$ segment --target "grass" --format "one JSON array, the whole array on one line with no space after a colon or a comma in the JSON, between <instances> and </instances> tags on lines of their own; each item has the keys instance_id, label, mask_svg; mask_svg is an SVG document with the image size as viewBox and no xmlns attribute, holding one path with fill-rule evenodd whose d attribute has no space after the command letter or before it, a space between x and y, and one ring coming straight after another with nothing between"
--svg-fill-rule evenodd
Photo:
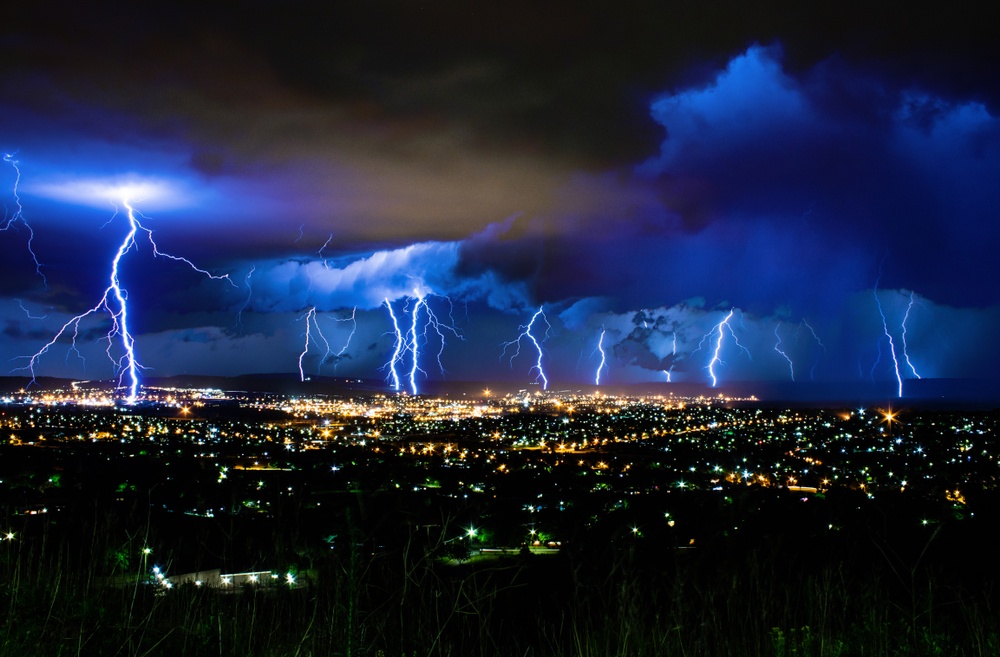
<instances>
[{"instance_id":1,"label":"grass","mask_svg":"<svg viewBox=\"0 0 1000 657\"><path fill-rule=\"evenodd\" d=\"M185 585L165 593L146 583L151 562L141 551L148 545L167 565L184 541L162 535L149 513L115 514L95 508L90 516L73 523L33 520L0 546L0 657L87 655L141 657L149 655L232 656L552 656L840 656L994 655L1000 653L1000 616L988 564L955 563L955 544L940 545L952 528L940 526L915 540L865 528L828 545L775 531L750 540L720 539L696 550L676 550L657 540L637 539L624 527L610 538L583 534L556 556L520 554L457 565L445 538L461 531L444 520L434 536L404 524L394 527L400 539L387 547L376 543L368 526L346 510L335 546L320 553L304 549L287 535L275 538L274 560L309 560L306 586L248 590L226 594ZM232 544L221 551L225 555L239 550Z\"/></svg>"}]
</instances>

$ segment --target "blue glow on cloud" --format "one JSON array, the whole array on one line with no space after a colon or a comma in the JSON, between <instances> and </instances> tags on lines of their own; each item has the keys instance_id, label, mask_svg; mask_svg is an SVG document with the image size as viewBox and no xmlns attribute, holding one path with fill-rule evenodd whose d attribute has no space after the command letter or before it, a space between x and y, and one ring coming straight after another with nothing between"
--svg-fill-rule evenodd
<instances>
[{"instance_id":1,"label":"blue glow on cloud","mask_svg":"<svg viewBox=\"0 0 1000 657\"><path fill-rule=\"evenodd\" d=\"M344 344L330 319L356 308L356 336L341 353L338 373L379 378L378 368L393 352L384 303L438 296L454 299L464 342L452 341L442 354L451 378L532 380L535 373L483 366L498 361L497 349L542 305L553 327L543 349L548 380L594 381L593 363L581 363L599 332L612 381L689 381L789 380L843 380L896 378L885 358L876 364L877 342L888 334L905 345L921 377L995 377L1000 355L990 335L1000 316L995 257L1000 225L993 216L1000 205L1000 122L980 99L945 97L868 72L860 73L836 56L790 73L778 45L750 47L698 84L666 91L650 101L650 120L662 129L662 139L634 166L552 173L547 190L532 190L533 206L521 213L513 188L461 190L466 201L478 192L491 199L483 215L440 222L423 186L434 177L426 168L408 178L402 158L381 169L352 151L294 159L295 155L207 166L207 144L87 137L64 129L60 145L35 135L20 143L21 199L33 222L50 292L33 280L17 242L0 233L0 249L12 259L0 298L4 320L0 356L14 358L35 352L102 287L100 268L120 240L111 205L127 193L171 252L183 253L216 275L252 281L252 286L222 289L186 272L152 270L141 260L123 266L123 286L135 292L135 341L154 373L293 371L302 349L301 315L308 310ZM735 308L732 328L755 359L746 359L728 340L719 345L719 361L710 373L712 350L697 346ZM40 373L98 376L77 358L59 356ZM886 325L872 306L872 286L883 258L886 266L878 291ZM302 366L317 372L322 356L308 352ZM106 334L107 325L84 326L84 337ZM398 184L399 196L370 194ZM142 130L140 117L131 118L126 133ZM81 344L82 355L97 353L101 347Z\"/></svg>"}]
</instances>

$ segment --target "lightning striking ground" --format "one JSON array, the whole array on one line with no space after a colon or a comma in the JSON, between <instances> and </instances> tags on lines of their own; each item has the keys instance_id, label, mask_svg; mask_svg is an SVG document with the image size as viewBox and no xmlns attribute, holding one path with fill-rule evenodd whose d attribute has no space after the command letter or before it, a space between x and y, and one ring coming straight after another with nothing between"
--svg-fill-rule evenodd
<instances>
[{"instance_id":1,"label":"lightning striking ground","mask_svg":"<svg viewBox=\"0 0 1000 657\"><path fill-rule=\"evenodd\" d=\"M139 370L143 369L136 358L134 337L129 326L128 293L120 280L119 269L122 260L131 250L139 248L136 241L136 235L141 232L145 234L152 248L153 255L184 263L197 272L213 280L225 280L236 287L228 275L215 275L194 265L190 260L160 251L154 241L152 231L141 224L139 215L127 197L120 200L125 208L129 228L111 261L109 283L97 303L89 309L73 317L61 326L53 338L28 359L28 364L20 369L30 371L33 384L36 376L35 369L41 359L57 342L72 329L70 350L80 356L76 343L79 332L80 322L92 315L106 311L111 321L111 327L106 335L107 345L105 352L115 367L118 389L127 389L126 398L127 403L134 403L138 395L139 383ZM114 354L116 341L119 347L119 355ZM120 213L116 211L109 222Z\"/></svg>"},{"instance_id":2,"label":"lightning striking ground","mask_svg":"<svg viewBox=\"0 0 1000 657\"><path fill-rule=\"evenodd\" d=\"M409 327L404 331L390 301L386 297L384 304L389 312L395 338L393 353L382 369L388 370L387 380L391 380L392 390L399 391L403 385L399 368L404 364L404 360L409 356L409 368L406 378L412 395L419 394L418 374L428 375L420 365L422 345L426 345L432 330L437 336L439 346L436 355L436 362L443 377L446 371L442 360L447 341L447 332L459 340L464 340L463 334L454 326L454 320L445 321L437 314L429 303L428 297L437 296L414 291L413 306L408 308L411 298L407 298L402 310L403 317L409 312L410 318ZM447 297L441 297L451 305L451 300Z\"/></svg>"},{"instance_id":3,"label":"lightning striking ground","mask_svg":"<svg viewBox=\"0 0 1000 657\"><path fill-rule=\"evenodd\" d=\"M600 353L600 361L595 376L595 385L600 386L601 373L602 369L606 369L606 354L603 347L603 341L606 333L606 329L602 327L596 351Z\"/></svg>"},{"instance_id":4,"label":"lightning striking ground","mask_svg":"<svg viewBox=\"0 0 1000 657\"><path fill-rule=\"evenodd\" d=\"M318 323L317 316L317 311L315 307L311 307L306 314L298 319L305 320L305 340L303 349L298 358L298 367L300 375L300 381L304 382L307 378L305 374L303 361L309 351L311 343L313 330L325 346L325 351L320 360L320 366L328 358L331 351L330 345Z\"/></svg>"},{"instance_id":5,"label":"lightning striking ground","mask_svg":"<svg viewBox=\"0 0 1000 657\"><path fill-rule=\"evenodd\" d=\"M525 338L529 339L535 348L537 353L537 359L535 364L529 371L537 371L536 382L540 380L543 386L543 390L547 390L548 384L548 379L545 374L542 364L543 356L543 352L540 342L532 332L532 328L540 316L546 325L546 333L542 341L547 338L551 327L543 311L543 307L540 306L526 325L519 326L520 333L514 340L503 343L503 350L501 358L506 355L507 349L513 345L516 345L516 350L510 359L511 367L514 360L520 353L521 340Z\"/></svg>"},{"instance_id":6,"label":"lightning striking ground","mask_svg":"<svg viewBox=\"0 0 1000 657\"><path fill-rule=\"evenodd\" d=\"M26 247L35 266L35 272L42 280L43 286L47 288L47 280L42 270L43 266L33 248L33 243L35 236L33 229L24 216L19 194L19 188L21 172L13 153L4 153L3 160L11 165L15 173L15 178L12 189L15 208L13 213L5 214L4 222L0 226L0 232L5 232L21 225L28 233L28 238L26 242Z\"/></svg>"},{"instance_id":7,"label":"lightning striking ground","mask_svg":"<svg viewBox=\"0 0 1000 657\"><path fill-rule=\"evenodd\" d=\"M677 352L677 333L675 329L672 333L672 345L671 354L672 358L676 358ZM672 382L672 372L676 363L671 362L669 369L662 371L665 375L667 384Z\"/></svg>"},{"instance_id":8,"label":"lightning striking ground","mask_svg":"<svg viewBox=\"0 0 1000 657\"><path fill-rule=\"evenodd\" d=\"M721 352L724 339L724 329L727 329L732 337L734 342L740 349L746 353L748 358L752 359L750 352L744 345L740 343L738 338L730 322L736 312L734 307L709 333L702 337L698 350L704 344L705 340L710 338L713 334L717 334L711 359L706 367L712 382L712 387L716 387L718 382L715 370L715 366L723 362L721 359Z\"/></svg>"},{"instance_id":9,"label":"lightning striking ground","mask_svg":"<svg viewBox=\"0 0 1000 657\"><path fill-rule=\"evenodd\" d=\"M717 380L714 369L715 364L720 361L720 355L723 339L723 326L727 327L732 331L729 321L732 318L734 310L731 310L724 319L716 327L718 336L712 358L707 366L712 382L714 388L717 384Z\"/></svg>"},{"instance_id":10,"label":"lightning striking ground","mask_svg":"<svg viewBox=\"0 0 1000 657\"><path fill-rule=\"evenodd\" d=\"M425 305L423 297L418 296L411 312L411 323L409 344L409 348L412 355L412 360L409 378L411 393L417 395L417 386L416 379L417 371L426 374L419 366L418 334L417 329L420 308Z\"/></svg>"},{"instance_id":11,"label":"lightning striking ground","mask_svg":"<svg viewBox=\"0 0 1000 657\"><path fill-rule=\"evenodd\" d=\"M318 362L317 373L321 373L323 365L334 359L334 366L336 371L336 366L343 357L350 345L357 330L356 307L352 310L351 316L344 318L335 318L335 322L352 322L353 325L344 344L338 352L334 354L329 340L324 333L319 323L319 313L315 307L311 307L299 320L304 320L306 325L304 337L304 345L298 359L298 367L300 375L300 381L304 382L307 378L304 370L304 359L307 355L312 344L321 342L324 347L324 351ZM314 332L318 339L312 338Z\"/></svg>"},{"instance_id":12,"label":"lightning striking ground","mask_svg":"<svg viewBox=\"0 0 1000 657\"><path fill-rule=\"evenodd\" d=\"M888 339L890 349L889 351L893 362L894 372L898 387L898 397L903 398L903 378L900 371L900 367L895 348L895 344L891 332L889 331L888 324L877 290L878 280L873 290L874 296L879 315L882 322L884 336ZM881 346L879 346L879 358L876 362L876 366L881 358ZM881 343L881 337L878 342Z\"/></svg>"},{"instance_id":13,"label":"lightning striking ground","mask_svg":"<svg viewBox=\"0 0 1000 657\"><path fill-rule=\"evenodd\" d=\"M399 391L401 387L401 382L397 368L397 364L401 361L404 344L404 340L399 323L391 304L388 298L384 298L384 303L389 313L393 328L395 339L393 352L389 360L384 367L390 371L386 378L392 380L391 385L394 391Z\"/></svg>"},{"instance_id":14,"label":"lightning striking ground","mask_svg":"<svg viewBox=\"0 0 1000 657\"><path fill-rule=\"evenodd\" d=\"M902 350L905 362L913 374L917 379L921 379L920 373L918 373L910 359L907 343L907 322L910 316L910 313L915 303L915 293L911 291L908 305L901 324L901 334Z\"/></svg>"}]
</instances>

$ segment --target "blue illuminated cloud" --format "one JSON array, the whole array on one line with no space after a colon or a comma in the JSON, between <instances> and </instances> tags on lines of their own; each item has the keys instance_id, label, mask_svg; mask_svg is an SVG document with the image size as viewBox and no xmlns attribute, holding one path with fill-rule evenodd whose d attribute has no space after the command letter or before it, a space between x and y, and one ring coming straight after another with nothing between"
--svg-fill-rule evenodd
<instances>
[{"instance_id":1,"label":"blue illuminated cloud","mask_svg":"<svg viewBox=\"0 0 1000 657\"><path fill-rule=\"evenodd\" d=\"M300 315L313 307L326 332L336 315L357 307L358 335L345 353L342 372L374 377L392 349L383 303L426 295L448 296L458 302L464 343L448 345L448 371L455 378L517 377L506 368L481 369L539 306L544 306L553 331L544 347L547 376L592 382L594 338L603 329L610 381L661 380L664 369L680 380L706 382L711 350L698 344L734 308L732 329L753 355L753 361L720 345L719 381L837 379L890 381L894 375L878 357L880 338L902 339L902 319L914 299L906 327L908 353L921 376L990 376L1000 364L1000 354L989 339L1000 305L994 250L999 242L1000 123L984 98L952 95L836 55L790 67L780 44L746 48L695 81L660 88L649 103L649 125L661 131L644 156L628 165L560 158L548 151L478 148L476 136L437 116L413 122L397 117L360 118L325 98L265 107L243 100L221 112L214 97L186 90L185 101L199 110L183 128L165 121L162 107L105 114L96 103L64 125L24 109L0 108L7 125L24 125L22 194L53 289L45 292L33 278L16 240L0 241L8 261L0 305L7 314L1 350L10 359L32 353L104 286L102 265L121 239L120 226L109 222L120 184L145 184L138 206L166 248L239 282L253 269L252 288L217 289L189 272L153 270L138 255L121 274L135 301L136 342L157 372L219 370L291 371L302 348ZM885 327L872 302L880 268ZM59 357L52 370L81 373L75 360ZM262 92L279 99L287 89L266 78ZM230 113L246 117L246 126L233 127ZM240 349L260 355L241 361Z\"/></svg>"},{"instance_id":2,"label":"blue illuminated cloud","mask_svg":"<svg viewBox=\"0 0 1000 657\"><path fill-rule=\"evenodd\" d=\"M256 265L254 289L251 307L262 312L279 312L299 309L310 306L326 311L355 306L364 309L378 308L387 298L391 301L428 295L445 296L461 301L484 300L494 308L508 309L522 306L526 301L524 286L517 281L500 281L495 272L484 270L473 276L462 276L460 272L461 242L423 242L396 249L381 250L349 260L341 257L339 264L317 260L290 260Z\"/></svg>"}]
</instances>

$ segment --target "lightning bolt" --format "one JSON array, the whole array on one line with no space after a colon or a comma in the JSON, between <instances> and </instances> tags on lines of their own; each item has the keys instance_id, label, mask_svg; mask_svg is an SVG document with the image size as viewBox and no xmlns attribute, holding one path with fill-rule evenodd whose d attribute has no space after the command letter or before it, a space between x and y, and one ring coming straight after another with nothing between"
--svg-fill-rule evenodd
<instances>
[{"instance_id":1,"label":"lightning bolt","mask_svg":"<svg viewBox=\"0 0 1000 657\"><path fill-rule=\"evenodd\" d=\"M426 323L425 321L423 334L426 342L427 334L432 328L439 338L439 349L436 356L436 360L441 374L445 375L445 369L442 363L442 358L446 343L446 332L451 334L458 339L464 340L464 336L454 327L455 322L453 316L453 308L451 301L448 297L442 297L449 303L449 322L447 323L441 320L429 304L425 301L423 307L428 317Z\"/></svg>"},{"instance_id":2,"label":"lightning bolt","mask_svg":"<svg viewBox=\"0 0 1000 657\"><path fill-rule=\"evenodd\" d=\"M888 340L890 348L890 353L893 363L894 371L898 386L898 397L903 398L903 379L900 370L899 361L896 354L894 340L888 328L887 320L877 291L878 279L873 289L873 292L879 315L882 321L884 335ZM879 340L879 355L875 365L877 365L881 358L881 337Z\"/></svg>"},{"instance_id":3,"label":"lightning bolt","mask_svg":"<svg viewBox=\"0 0 1000 657\"><path fill-rule=\"evenodd\" d=\"M909 357L906 338L907 332L907 322L915 302L915 293L911 290L909 302L901 324L902 330L901 338L903 355L907 365L917 379L921 379L921 377L916 370Z\"/></svg>"},{"instance_id":4,"label":"lightning bolt","mask_svg":"<svg viewBox=\"0 0 1000 657\"><path fill-rule=\"evenodd\" d=\"M323 365L330 360L334 360L336 365L348 349L357 329L356 313L357 307L353 309L350 317L334 319L338 322L352 322L353 326L344 345L337 353L333 355L329 340L325 335L319 323L319 313L315 307L311 307L305 314L297 319L305 322L304 345L298 359L298 367L300 374L300 381L305 381L304 360L310 350L311 344L321 342L324 347L324 352L317 366L317 373L321 373ZM313 333L317 336L316 340L312 339Z\"/></svg>"},{"instance_id":5,"label":"lightning bolt","mask_svg":"<svg viewBox=\"0 0 1000 657\"><path fill-rule=\"evenodd\" d=\"M43 285L47 290L47 280L42 270L43 266L39 260L33 248L34 232L24 215L19 195L19 187L21 172L13 153L4 153L3 160L11 165L15 173L15 178L12 190L15 207L13 214L6 216L0 228L0 232L5 232L19 225L28 231L28 237L26 247L35 265L35 272L42 279Z\"/></svg>"},{"instance_id":6,"label":"lightning bolt","mask_svg":"<svg viewBox=\"0 0 1000 657\"><path fill-rule=\"evenodd\" d=\"M252 297L253 291L251 284L252 275L255 273L255 265L252 265L245 278L244 284L248 291L247 296L242 306L238 312L236 324L240 333L242 333L243 328L242 319L242 314L249 306Z\"/></svg>"},{"instance_id":7,"label":"lightning bolt","mask_svg":"<svg viewBox=\"0 0 1000 657\"><path fill-rule=\"evenodd\" d=\"M334 365L335 371L337 366L349 347L357 331L357 324L356 315L357 307L353 307L351 316L348 318L337 319L338 322L350 321L353 325L351 330L344 345L335 355L336 360Z\"/></svg>"},{"instance_id":8,"label":"lightning bolt","mask_svg":"<svg viewBox=\"0 0 1000 657\"><path fill-rule=\"evenodd\" d=\"M418 321L420 308L426 306L422 296L418 296L411 312L411 323L409 344L409 349L412 355L412 361L409 378L410 386L413 395L417 395L417 390L416 376L418 371L427 375L419 366L418 331Z\"/></svg>"},{"instance_id":9,"label":"lightning bolt","mask_svg":"<svg viewBox=\"0 0 1000 657\"><path fill-rule=\"evenodd\" d=\"M870 371L870 376L872 383L875 383L875 372L877 368L881 361L882 351L881 345L882 341L881 336L880 336L876 343L877 352L875 360Z\"/></svg>"},{"instance_id":10,"label":"lightning bolt","mask_svg":"<svg viewBox=\"0 0 1000 657\"><path fill-rule=\"evenodd\" d=\"M826 347L822 342L814 329L809 323L802 319L801 324L807 328L818 345L826 352Z\"/></svg>"},{"instance_id":11,"label":"lightning bolt","mask_svg":"<svg viewBox=\"0 0 1000 657\"><path fill-rule=\"evenodd\" d=\"M804 325L809 331L819 348L826 352L826 346L820 338L816 331L804 318L799 324L799 329L801 329ZM809 380L812 381L816 375L816 368L819 364L820 355L817 353L812 365L809 369ZM799 334L798 328L795 332L795 338L798 342Z\"/></svg>"},{"instance_id":12,"label":"lightning bolt","mask_svg":"<svg viewBox=\"0 0 1000 657\"><path fill-rule=\"evenodd\" d=\"M46 319L48 315L36 316L31 314L30 310L28 309L20 299L16 299L20 308L25 314L29 319L38 320Z\"/></svg>"},{"instance_id":13,"label":"lightning bolt","mask_svg":"<svg viewBox=\"0 0 1000 657\"><path fill-rule=\"evenodd\" d=\"M599 386L600 384L601 373L602 369L606 369L606 355L603 346L603 341L606 333L606 329L602 327L596 351L600 353L600 361L595 376L595 385Z\"/></svg>"},{"instance_id":14,"label":"lightning bolt","mask_svg":"<svg viewBox=\"0 0 1000 657\"><path fill-rule=\"evenodd\" d=\"M331 349L329 342L323 333L318 323L317 316L317 312L315 307L311 307L299 320L305 320L305 340L303 350L300 354L298 360L298 366L300 374L300 381L304 382L306 378L304 370L303 361L309 350L311 342L311 336L312 330L315 330L316 334L325 346L325 351L324 355L320 360L320 366L329 356Z\"/></svg>"},{"instance_id":15,"label":"lightning bolt","mask_svg":"<svg viewBox=\"0 0 1000 657\"><path fill-rule=\"evenodd\" d=\"M521 339L527 338L532 343L536 350L537 354L537 359L535 364L528 372L537 371L536 382L541 380L544 391L548 385L548 380L542 367L543 351L540 343L536 337L531 331L535 323L540 318L546 323L546 333L543 342L548 336L548 332L552 328L543 312L543 308L541 305L526 325L519 326L520 333L514 340L504 343L501 358L506 355L507 349L513 345L516 345L516 350L510 359L511 367L514 359L520 354Z\"/></svg>"},{"instance_id":16,"label":"lightning bolt","mask_svg":"<svg viewBox=\"0 0 1000 657\"><path fill-rule=\"evenodd\" d=\"M393 327L395 337L394 350L390 359L384 367L389 370L389 374L387 378L391 377L393 390L398 392L401 387L401 382L397 368L397 364L402 360L402 353L404 346L404 340L399 323L391 304L388 298L384 298L384 303L388 311Z\"/></svg>"},{"instance_id":17,"label":"lightning bolt","mask_svg":"<svg viewBox=\"0 0 1000 657\"><path fill-rule=\"evenodd\" d=\"M445 374L442 358L447 342L446 332L463 341L463 336L455 326L452 316L453 309L449 297L443 297L452 309L449 313L449 322L442 320L428 303L428 297L437 296L415 291L412 308L408 308L411 298L407 297L402 313L410 312L410 326L404 332L388 298L383 301L389 312L395 338L393 354L383 368L390 371L386 378L392 380L392 388L397 391L401 388L401 381L397 367L403 363L406 353L410 356L410 366L407 378L411 394L420 394L417 379L418 373L428 375L420 366L420 354L421 344L427 345L431 330L437 335L439 347L435 358L441 374ZM425 318L421 321L421 310Z\"/></svg>"},{"instance_id":18,"label":"lightning bolt","mask_svg":"<svg viewBox=\"0 0 1000 657\"><path fill-rule=\"evenodd\" d=\"M748 358L753 359L748 349L740 343L729 321L733 318L735 312L735 308L730 310L723 320L718 323L710 332L703 336L696 351L700 349L706 340L710 338L713 334L716 334L715 345L712 356L706 368L712 381L712 387L717 386L717 377L714 369L716 364L722 363L720 356L724 339L724 329L728 329L729 332L737 346L746 353Z\"/></svg>"},{"instance_id":19,"label":"lightning bolt","mask_svg":"<svg viewBox=\"0 0 1000 657\"><path fill-rule=\"evenodd\" d=\"M152 248L153 255L184 263L196 272L214 280L225 280L235 287L228 275L215 275L194 265L190 260L160 251L154 241L152 231L144 227L139 220L140 213L135 210L127 197L121 201L126 210L129 228L111 261L109 283L97 303L89 309L73 317L61 326L53 338L31 357L27 365L18 369L30 371L32 379L31 383L35 383L35 368L42 356L52 348L58 340L72 329L70 350L81 357L76 345L80 322L91 315L105 312L110 316L111 326L106 336L107 344L105 352L115 366L118 389L127 388L126 401L131 404L137 399L139 384L139 371L142 367L136 358L134 337L129 327L128 294L119 277L119 268L122 260L131 250L139 248L136 239L137 234L144 232ZM116 341L120 349L120 355L113 354ZM119 214L117 210L109 222Z\"/></svg>"},{"instance_id":20,"label":"lightning bolt","mask_svg":"<svg viewBox=\"0 0 1000 657\"><path fill-rule=\"evenodd\" d=\"M333 234L331 233L328 238L325 242L320 248L317 252L317 256L322 259L324 268L329 269L329 266L325 257L322 256L323 252L331 242L333 238Z\"/></svg>"},{"instance_id":21,"label":"lightning bolt","mask_svg":"<svg viewBox=\"0 0 1000 657\"><path fill-rule=\"evenodd\" d=\"M793 360L788 356L786 352L782 350L780 346L782 341L779 333L780 321L775 327L774 334L777 340L776 344L774 346L774 350L784 358L788 363L790 372L791 382L795 381Z\"/></svg>"},{"instance_id":22,"label":"lightning bolt","mask_svg":"<svg viewBox=\"0 0 1000 657\"><path fill-rule=\"evenodd\" d=\"M672 333L672 349L671 354L672 358L676 358L677 352L677 333L675 329ZM668 370L662 370L665 375L667 384L672 382L672 372L676 363L672 362Z\"/></svg>"}]
</instances>

